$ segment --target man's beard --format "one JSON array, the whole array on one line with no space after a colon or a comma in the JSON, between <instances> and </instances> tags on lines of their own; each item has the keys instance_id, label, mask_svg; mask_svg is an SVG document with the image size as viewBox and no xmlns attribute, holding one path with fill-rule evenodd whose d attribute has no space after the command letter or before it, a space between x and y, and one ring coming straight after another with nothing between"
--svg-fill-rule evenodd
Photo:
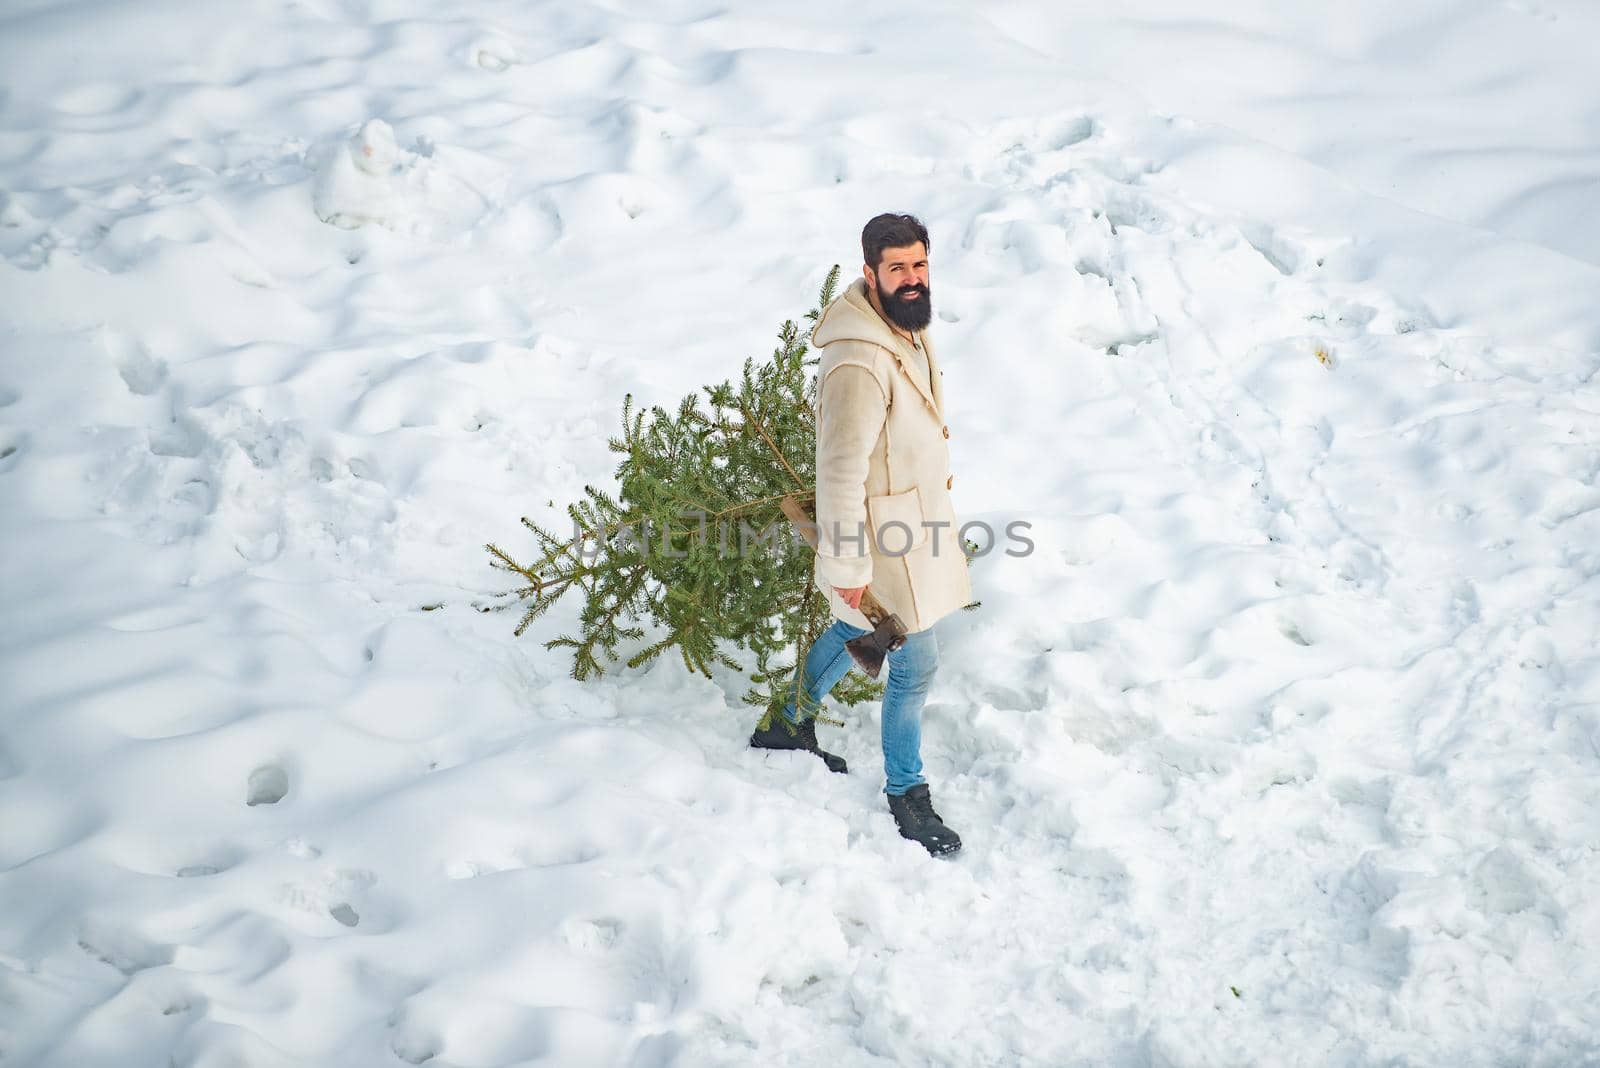
<instances>
[{"instance_id":1,"label":"man's beard","mask_svg":"<svg viewBox=\"0 0 1600 1068\"><path fill-rule=\"evenodd\" d=\"M901 286L894 294L887 293L879 282L877 290L880 302L885 314L896 326L909 331L919 331L925 329L931 320L931 292L928 286L913 283ZM909 291L916 291L918 296L908 299L901 295Z\"/></svg>"}]
</instances>

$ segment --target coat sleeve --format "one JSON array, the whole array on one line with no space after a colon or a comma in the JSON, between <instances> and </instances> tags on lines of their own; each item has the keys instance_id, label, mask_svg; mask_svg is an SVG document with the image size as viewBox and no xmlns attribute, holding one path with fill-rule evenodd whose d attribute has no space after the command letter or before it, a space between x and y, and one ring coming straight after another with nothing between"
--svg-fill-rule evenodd
<instances>
[{"instance_id":1,"label":"coat sleeve","mask_svg":"<svg viewBox=\"0 0 1600 1068\"><path fill-rule=\"evenodd\" d=\"M870 457L883 428L888 402L878 379L869 369L847 363L830 370L819 388L816 468L817 474L818 570L822 579L836 588L853 588L868 585L873 574L867 530L866 487Z\"/></svg>"}]
</instances>

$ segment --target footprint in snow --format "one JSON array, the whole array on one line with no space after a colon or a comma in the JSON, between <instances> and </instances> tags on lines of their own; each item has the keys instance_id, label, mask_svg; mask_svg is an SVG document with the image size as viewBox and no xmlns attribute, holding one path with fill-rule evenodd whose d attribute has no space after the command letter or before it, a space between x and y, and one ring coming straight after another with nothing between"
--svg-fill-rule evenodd
<instances>
[{"instance_id":1,"label":"footprint in snow","mask_svg":"<svg viewBox=\"0 0 1600 1068\"><path fill-rule=\"evenodd\" d=\"M203 1016L209 1003L207 999L186 990L179 990L168 996L165 1005L161 1011L163 1016L174 1016L196 1012L198 1016Z\"/></svg>"},{"instance_id":2,"label":"footprint in snow","mask_svg":"<svg viewBox=\"0 0 1600 1068\"><path fill-rule=\"evenodd\" d=\"M1042 132L1044 145L1048 151L1059 151L1087 141L1094 136L1097 131L1096 123L1088 116L1079 115L1065 119Z\"/></svg>"},{"instance_id":3,"label":"footprint in snow","mask_svg":"<svg viewBox=\"0 0 1600 1068\"><path fill-rule=\"evenodd\" d=\"M86 921L80 928L77 943L79 948L92 958L108 965L125 975L131 976L138 972L171 964L174 959L174 948L169 945L153 942L128 930L115 928L95 921Z\"/></svg>"},{"instance_id":4,"label":"footprint in snow","mask_svg":"<svg viewBox=\"0 0 1600 1068\"><path fill-rule=\"evenodd\" d=\"M202 478L191 478L172 493L173 514L179 516L187 514L196 518L210 514L216 509L217 497L208 481Z\"/></svg>"},{"instance_id":5,"label":"footprint in snow","mask_svg":"<svg viewBox=\"0 0 1600 1068\"><path fill-rule=\"evenodd\" d=\"M605 952L614 947L626 925L619 918L601 917L591 921L573 920L563 926L563 938L572 948L593 952Z\"/></svg>"},{"instance_id":6,"label":"footprint in snow","mask_svg":"<svg viewBox=\"0 0 1600 1068\"><path fill-rule=\"evenodd\" d=\"M1299 646L1309 647L1314 643L1308 639L1294 623L1284 620L1279 623L1280 632L1284 638Z\"/></svg>"},{"instance_id":7,"label":"footprint in snow","mask_svg":"<svg viewBox=\"0 0 1600 1068\"><path fill-rule=\"evenodd\" d=\"M166 869L178 878L202 878L218 874L234 867L247 856L246 851L230 843L222 842L181 858L188 862Z\"/></svg>"},{"instance_id":8,"label":"footprint in snow","mask_svg":"<svg viewBox=\"0 0 1600 1068\"><path fill-rule=\"evenodd\" d=\"M174 416L166 430L151 436L149 443L150 452L156 456L185 459L191 459L199 456L206 442L205 434L198 424L186 418Z\"/></svg>"},{"instance_id":9,"label":"footprint in snow","mask_svg":"<svg viewBox=\"0 0 1600 1068\"><path fill-rule=\"evenodd\" d=\"M310 882L288 885L283 888L283 899L285 903L304 913L334 921L342 927L366 934L380 933L392 929L398 919L395 910L386 907L383 901L374 899L372 892L378 881L374 872L362 869L334 869L325 871L320 878Z\"/></svg>"},{"instance_id":10,"label":"footprint in snow","mask_svg":"<svg viewBox=\"0 0 1600 1068\"><path fill-rule=\"evenodd\" d=\"M118 372L129 392L137 396L152 396L166 384L168 377L168 367L164 361L152 356L144 346L121 334L108 331L104 336L104 346L114 362Z\"/></svg>"},{"instance_id":11,"label":"footprint in snow","mask_svg":"<svg viewBox=\"0 0 1600 1068\"><path fill-rule=\"evenodd\" d=\"M1257 223L1241 224L1240 234L1248 245L1253 249L1280 275L1288 277L1300 272L1311 257L1307 250L1296 242L1284 237L1269 226ZM1318 257L1315 261L1317 267L1322 266L1322 260Z\"/></svg>"},{"instance_id":12,"label":"footprint in snow","mask_svg":"<svg viewBox=\"0 0 1600 1068\"><path fill-rule=\"evenodd\" d=\"M212 864L197 864L180 867L175 873L176 877L183 878L198 878L218 874L224 869Z\"/></svg>"},{"instance_id":13,"label":"footprint in snow","mask_svg":"<svg viewBox=\"0 0 1600 1068\"><path fill-rule=\"evenodd\" d=\"M499 73L523 62L516 50L510 43L500 39L490 38L478 42L471 50L473 64L483 70L495 73Z\"/></svg>"},{"instance_id":14,"label":"footprint in snow","mask_svg":"<svg viewBox=\"0 0 1600 1068\"><path fill-rule=\"evenodd\" d=\"M287 773L283 768L276 765L265 765L254 770L248 778L246 804L252 807L260 805L273 805L282 800L288 792L289 782Z\"/></svg>"},{"instance_id":15,"label":"footprint in snow","mask_svg":"<svg viewBox=\"0 0 1600 1068\"><path fill-rule=\"evenodd\" d=\"M1565 913L1548 893L1537 876L1511 849L1501 846L1490 851L1473 867L1467 889L1467 900L1472 907L1485 914L1508 916L1527 911L1540 912L1560 920Z\"/></svg>"},{"instance_id":16,"label":"footprint in snow","mask_svg":"<svg viewBox=\"0 0 1600 1068\"><path fill-rule=\"evenodd\" d=\"M1153 235L1167 234L1174 229L1175 221L1171 215L1148 200L1124 196L1115 203L1107 205L1104 215L1113 235L1125 230L1134 230Z\"/></svg>"},{"instance_id":17,"label":"footprint in snow","mask_svg":"<svg viewBox=\"0 0 1600 1068\"><path fill-rule=\"evenodd\" d=\"M438 1055L442 1044L436 1036L428 1035L413 1031L397 1029L391 1040L391 1049L399 1059L409 1064L416 1065L424 1064Z\"/></svg>"}]
</instances>

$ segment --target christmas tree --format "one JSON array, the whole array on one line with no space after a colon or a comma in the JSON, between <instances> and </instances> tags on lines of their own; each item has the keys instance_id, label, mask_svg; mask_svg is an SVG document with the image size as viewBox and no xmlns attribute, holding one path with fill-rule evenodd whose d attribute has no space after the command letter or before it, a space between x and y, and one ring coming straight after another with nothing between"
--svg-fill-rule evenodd
<instances>
[{"instance_id":1,"label":"christmas tree","mask_svg":"<svg viewBox=\"0 0 1600 1068\"><path fill-rule=\"evenodd\" d=\"M524 584L506 593L499 608L524 607L516 635L574 590L583 598L578 631L548 640L546 648L571 650L573 677L586 680L621 662L637 668L674 649L688 669L708 676L714 664L747 674L746 701L765 708L762 724L796 693L795 680L809 645L831 622L826 602L812 584L813 551L798 538L779 505L788 496L810 509L815 488L815 366L800 326L790 319L778 331L778 346L767 361L746 360L741 377L686 395L675 409L635 410L631 394L622 403L622 434L608 443L622 458L615 472L615 495L592 485L566 511L573 528L564 536L525 517L520 521L534 536L537 555L525 565L495 544L488 544L492 565L520 576ZM851 674L832 693L847 706L881 695L882 686ZM816 306L803 318L814 322L834 297L840 270L836 264L824 279Z\"/></svg>"}]
</instances>

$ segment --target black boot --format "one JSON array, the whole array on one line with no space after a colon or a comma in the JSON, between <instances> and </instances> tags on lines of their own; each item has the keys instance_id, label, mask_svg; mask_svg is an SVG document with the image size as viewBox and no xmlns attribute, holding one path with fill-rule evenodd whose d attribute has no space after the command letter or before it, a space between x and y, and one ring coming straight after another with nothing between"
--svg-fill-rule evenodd
<instances>
[{"instance_id":1,"label":"black boot","mask_svg":"<svg viewBox=\"0 0 1600 1068\"><path fill-rule=\"evenodd\" d=\"M770 717L771 723L765 728L758 727L751 737L749 745L755 748L808 751L819 757L832 773L847 773L847 763L843 757L822 750L818 745L814 718L808 718L798 725L791 724L780 711Z\"/></svg>"},{"instance_id":2,"label":"black boot","mask_svg":"<svg viewBox=\"0 0 1600 1068\"><path fill-rule=\"evenodd\" d=\"M888 795L888 805L902 836L923 845L933 856L952 854L963 847L959 836L944 824L932 805L929 787L924 783L913 787L902 796Z\"/></svg>"}]
</instances>

